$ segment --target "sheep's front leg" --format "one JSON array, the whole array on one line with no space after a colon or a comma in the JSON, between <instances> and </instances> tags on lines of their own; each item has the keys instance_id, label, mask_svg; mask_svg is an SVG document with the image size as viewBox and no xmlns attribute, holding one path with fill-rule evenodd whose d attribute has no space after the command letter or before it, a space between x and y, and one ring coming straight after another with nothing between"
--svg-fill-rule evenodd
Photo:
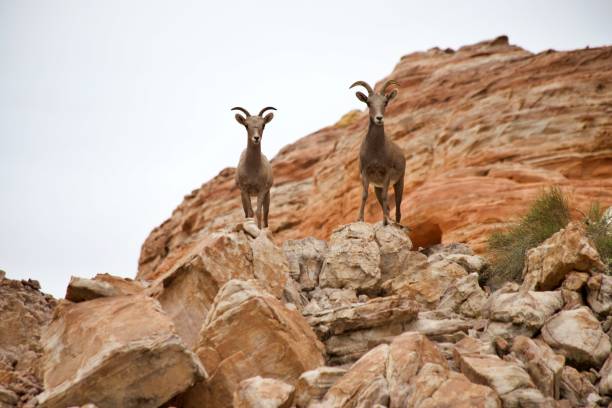
<instances>
[{"instance_id":1,"label":"sheep's front leg","mask_svg":"<svg viewBox=\"0 0 612 408\"><path fill-rule=\"evenodd\" d=\"M263 214L264 228L268 228L268 218L270 202L270 191L269 191L265 194L264 198L263 207Z\"/></svg>"},{"instance_id":2,"label":"sheep's front leg","mask_svg":"<svg viewBox=\"0 0 612 408\"><path fill-rule=\"evenodd\" d=\"M253 211L252 206L251 199L248 193L241 191L241 197L243 208L245 214L245 218L252 218L253 216Z\"/></svg>"},{"instance_id":3,"label":"sheep's front leg","mask_svg":"<svg viewBox=\"0 0 612 408\"><path fill-rule=\"evenodd\" d=\"M367 176L365 172L361 172L361 176L363 188L361 199L361 203L359 213L359 217L358 221L363 222L364 220L364 211L366 202L368 197L369 181Z\"/></svg>"},{"instance_id":4,"label":"sheep's front leg","mask_svg":"<svg viewBox=\"0 0 612 408\"><path fill-rule=\"evenodd\" d=\"M259 192L257 196L257 202L256 213L257 225L260 230L262 227L262 209L264 202L265 196L267 192Z\"/></svg>"},{"instance_id":5,"label":"sheep's front leg","mask_svg":"<svg viewBox=\"0 0 612 408\"><path fill-rule=\"evenodd\" d=\"M382 189L382 204L384 217L383 220L383 225L388 225L389 215L388 197L388 193L390 181L390 177L387 176L384 181Z\"/></svg>"}]
</instances>

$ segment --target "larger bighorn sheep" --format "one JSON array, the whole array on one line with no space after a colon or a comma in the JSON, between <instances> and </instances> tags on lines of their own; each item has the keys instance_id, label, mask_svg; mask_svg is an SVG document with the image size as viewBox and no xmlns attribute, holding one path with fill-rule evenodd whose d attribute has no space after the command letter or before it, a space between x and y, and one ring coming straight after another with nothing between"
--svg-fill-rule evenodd
<instances>
[{"instance_id":1,"label":"larger bighorn sheep","mask_svg":"<svg viewBox=\"0 0 612 408\"><path fill-rule=\"evenodd\" d=\"M271 121L274 115L270 112L264 117L261 116L268 110L277 110L272 107L267 107L262 109L257 116L252 116L246 109L239 107L235 107L230 110L236 110L241 111L247 116L245 117L239 114L235 114L235 119L246 128L248 137L247 142L247 148L242 152L236 174L236 183L240 189L243 208L245 213L245 217L250 218L254 216L251 200L251 196L257 196L257 206L256 215L258 228L262 228L262 207L263 209L263 227L268 227L268 217L270 201L270 192L273 182L272 168L266 156L261 153L261 141L265 125Z\"/></svg>"},{"instance_id":2,"label":"larger bighorn sheep","mask_svg":"<svg viewBox=\"0 0 612 408\"><path fill-rule=\"evenodd\" d=\"M395 193L396 215L396 222L399 223L401 219L401 205L403 194L404 178L406 161L401 149L385 135L384 124L384 115L386 106L397 94L397 90L384 94L391 84L399 85L395 80L388 80L381 89L380 93L376 93L369 84L363 81L358 81L352 84L349 89L360 85L368 91L368 97L361 92L356 92L357 98L368 105L369 111L369 126L367 134L362 142L360 150L360 171L363 187L359 217L359 221L364 221L364 209L368 195L369 183L374 184L376 196L383 210L383 224L387 226L389 217L388 194L389 184L393 185Z\"/></svg>"}]
</instances>

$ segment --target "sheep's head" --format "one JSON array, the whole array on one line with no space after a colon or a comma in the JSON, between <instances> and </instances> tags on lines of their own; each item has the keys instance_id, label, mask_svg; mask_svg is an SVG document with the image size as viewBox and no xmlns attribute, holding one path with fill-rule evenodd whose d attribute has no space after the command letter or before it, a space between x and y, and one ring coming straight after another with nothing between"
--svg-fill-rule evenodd
<instances>
[{"instance_id":1,"label":"sheep's head","mask_svg":"<svg viewBox=\"0 0 612 408\"><path fill-rule=\"evenodd\" d=\"M246 109L239 107L235 107L230 110L235 110L242 111L245 115L236 114L235 119L247 129L248 138L249 142L258 145L261 141L265 125L272 120L274 116L272 112L271 112L264 116L261 116L268 110L277 110L273 107L267 107L262 109L257 116L252 116Z\"/></svg>"},{"instance_id":2,"label":"sheep's head","mask_svg":"<svg viewBox=\"0 0 612 408\"><path fill-rule=\"evenodd\" d=\"M369 111L370 121L376 125L381 126L384 124L384 115L386 107L393 98L397 96L397 90L386 93L387 88L391 85L400 85L394 80L388 80L381 89L380 93L376 93L369 84L364 81L357 81L351 85L349 89L358 86L364 87L368 92L368 96L358 91L356 94L357 98L368 105Z\"/></svg>"}]
</instances>

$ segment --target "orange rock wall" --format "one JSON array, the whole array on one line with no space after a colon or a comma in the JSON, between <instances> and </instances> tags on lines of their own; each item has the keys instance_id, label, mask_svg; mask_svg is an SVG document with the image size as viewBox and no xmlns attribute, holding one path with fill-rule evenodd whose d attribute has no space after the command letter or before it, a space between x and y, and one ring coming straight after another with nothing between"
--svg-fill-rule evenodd
<instances>
[{"instance_id":1,"label":"orange rock wall","mask_svg":"<svg viewBox=\"0 0 612 408\"><path fill-rule=\"evenodd\" d=\"M505 36L494 40L463 47L457 51L433 49L404 56L389 77L400 82L399 95L389 106L386 113L386 131L404 150L407 161L404 199L402 205L402 223L412 228L411 236L416 247L441 242L465 242L482 252L488 233L520 214L543 187L557 184L570 195L573 206L584 211L595 199L607 206L612 204L612 47L533 54L509 43ZM367 112L352 111L333 126L324 128L282 149L272 162L275 179L270 212L270 229L278 241L309 236L326 239L337 226L356 220L361 192L358 170L358 150L368 124ZM169 219L153 230L142 247L137 278L149 279L159 274L158 267L185 252L192 243L204 235L243 217L238 190L234 183L234 168L228 168L185 197ZM368 201L366 221L379 221L383 215L372 193ZM357 78L347 78L347 85Z\"/></svg>"}]
</instances>

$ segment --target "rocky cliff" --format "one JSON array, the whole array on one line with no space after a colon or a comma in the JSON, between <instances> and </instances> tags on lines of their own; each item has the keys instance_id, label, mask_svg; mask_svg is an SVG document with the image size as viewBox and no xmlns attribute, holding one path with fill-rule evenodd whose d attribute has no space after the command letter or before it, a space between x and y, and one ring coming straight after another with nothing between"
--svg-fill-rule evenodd
<instances>
[{"instance_id":1,"label":"rocky cliff","mask_svg":"<svg viewBox=\"0 0 612 408\"><path fill-rule=\"evenodd\" d=\"M400 82L399 97L390 104L386 114L386 129L405 152L407 166L402 223L412 228L411 238L417 247L444 242L465 242L480 252L487 234L524 210L527 202L544 186L556 184L572 195L574 206L583 209L596 199L606 206L612 204L612 47L597 48L563 52L550 51L534 54L508 43L506 36L494 40L463 47L456 51L433 49L404 56L388 78ZM366 112L354 111L345 115L335 125L324 128L282 149L272 162L275 176L270 214L270 228L279 242L311 235L326 240L336 226L356 220L360 193L357 154L368 121ZM238 191L234 184L234 168L228 168L184 198L168 220L153 230L142 247L138 277L151 279L163 272L192 245L194 238L211 232L243 217ZM381 215L377 203L370 199L365 221L379 220ZM347 78L347 86L357 78ZM337 92L351 92L343 88Z\"/></svg>"},{"instance_id":2,"label":"rocky cliff","mask_svg":"<svg viewBox=\"0 0 612 408\"><path fill-rule=\"evenodd\" d=\"M477 254L487 231L514 216L540 187L555 182L571 192L578 208L594 199L610 203L612 79L612 48L532 55L501 38L454 51L433 50L405 57L392 75L402 83L402 95L389 114L390 127L405 149L411 170L405 220L414 229L374 222L342 222L354 218L359 197L356 152L366 121L364 113L351 113L334 126L311 135L282 151L274 161L277 180L271 229L260 231L252 220L242 220L230 169L194 192L145 242L136 280L103 274L90 278L72 277L62 301L41 293L35 281L9 281L0 270L0 408L148 408L235 407L240 408L551 407L607 406L612 403L612 278L581 222L574 221L527 253L521 283L507 283L493 292L479 282L488 269L487 259ZM373 201L368 210L368 221L381 217Z\"/></svg>"}]
</instances>

